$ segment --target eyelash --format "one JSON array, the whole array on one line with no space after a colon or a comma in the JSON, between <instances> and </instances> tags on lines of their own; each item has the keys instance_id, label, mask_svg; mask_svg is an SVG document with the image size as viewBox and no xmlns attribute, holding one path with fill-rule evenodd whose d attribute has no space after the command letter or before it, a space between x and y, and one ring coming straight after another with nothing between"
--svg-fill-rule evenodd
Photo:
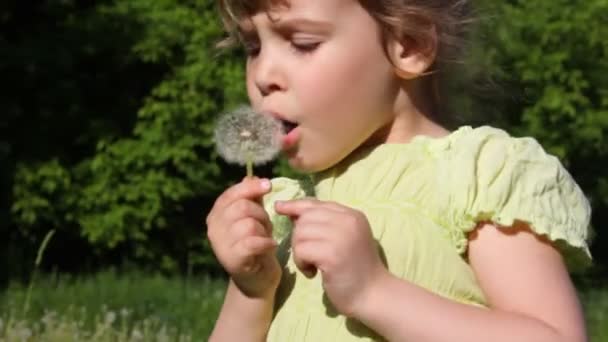
<instances>
[{"instance_id":1,"label":"eyelash","mask_svg":"<svg viewBox=\"0 0 608 342\"><path fill-rule=\"evenodd\" d=\"M313 52L320 46L320 42L301 44L302 43L297 44L291 41L289 43L291 50L298 54L304 55L309 54ZM259 53L260 47L259 43L253 43L249 42L244 44L244 48L245 52L248 57L256 57Z\"/></svg>"},{"instance_id":2,"label":"eyelash","mask_svg":"<svg viewBox=\"0 0 608 342\"><path fill-rule=\"evenodd\" d=\"M319 47L321 43L319 42L299 44L293 43L295 42L290 42L290 48L297 53L304 54L308 54L313 52Z\"/></svg>"}]
</instances>

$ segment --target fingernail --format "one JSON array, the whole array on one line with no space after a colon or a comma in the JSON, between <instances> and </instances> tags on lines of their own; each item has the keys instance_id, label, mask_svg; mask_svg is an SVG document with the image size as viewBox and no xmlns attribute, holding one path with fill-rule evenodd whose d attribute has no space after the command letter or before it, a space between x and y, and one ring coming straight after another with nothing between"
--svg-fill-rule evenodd
<instances>
[{"instance_id":1,"label":"fingernail","mask_svg":"<svg viewBox=\"0 0 608 342\"><path fill-rule=\"evenodd\" d=\"M262 189L267 190L269 190L271 187L271 182L267 179L263 179L260 184Z\"/></svg>"},{"instance_id":2,"label":"fingernail","mask_svg":"<svg viewBox=\"0 0 608 342\"><path fill-rule=\"evenodd\" d=\"M275 206L278 207L283 205L284 203L285 202L281 200L277 200L276 202L275 200Z\"/></svg>"}]
</instances>

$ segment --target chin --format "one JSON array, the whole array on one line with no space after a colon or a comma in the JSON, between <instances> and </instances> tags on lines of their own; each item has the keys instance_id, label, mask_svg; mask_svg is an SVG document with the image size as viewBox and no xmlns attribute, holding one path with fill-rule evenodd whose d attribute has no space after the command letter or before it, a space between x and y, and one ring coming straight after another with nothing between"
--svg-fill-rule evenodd
<instances>
[{"instance_id":1,"label":"chin","mask_svg":"<svg viewBox=\"0 0 608 342\"><path fill-rule=\"evenodd\" d=\"M288 161L289 165L294 169L299 172L308 173L313 173L318 171L314 166L308 165L301 160L302 159L294 158L289 158Z\"/></svg>"},{"instance_id":2,"label":"chin","mask_svg":"<svg viewBox=\"0 0 608 342\"><path fill-rule=\"evenodd\" d=\"M300 172L307 173L314 173L323 171L332 167L335 164L322 163L317 160L307 160L297 155L292 156L287 156L289 165L294 169Z\"/></svg>"}]
</instances>

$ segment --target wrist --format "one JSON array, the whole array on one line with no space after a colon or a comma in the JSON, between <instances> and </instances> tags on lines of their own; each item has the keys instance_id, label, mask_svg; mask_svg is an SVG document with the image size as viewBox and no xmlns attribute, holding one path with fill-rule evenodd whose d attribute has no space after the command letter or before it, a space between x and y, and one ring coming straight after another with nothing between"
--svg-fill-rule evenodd
<instances>
[{"instance_id":1,"label":"wrist","mask_svg":"<svg viewBox=\"0 0 608 342\"><path fill-rule=\"evenodd\" d=\"M274 303L274 294L269 291L262 296L253 297L249 296L242 292L232 278L229 281L226 295L218 318L209 340L212 341L264 341L272 319Z\"/></svg>"},{"instance_id":2,"label":"wrist","mask_svg":"<svg viewBox=\"0 0 608 342\"><path fill-rule=\"evenodd\" d=\"M392 284L397 278L387 270L385 269L378 273L361 294L353 307L351 312L348 316L352 317L360 321L365 322L368 317L374 317L375 313L381 305L383 295L391 291Z\"/></svg>"},{"instance_id":3,"label":"wrist","mask_svg":"<svg viewBox=\"0 0 608 342\"><path fill-rule=\"evenodd\" d=\"M256 299L265 300L274 299L274 297L279 285L279 283L268 284L263 286L251 286L247 280L237 280L233 277L231 277L229 286L233 288L234 291L238 291L242 296L251 299Z\"/></svg>"}]
</instances>

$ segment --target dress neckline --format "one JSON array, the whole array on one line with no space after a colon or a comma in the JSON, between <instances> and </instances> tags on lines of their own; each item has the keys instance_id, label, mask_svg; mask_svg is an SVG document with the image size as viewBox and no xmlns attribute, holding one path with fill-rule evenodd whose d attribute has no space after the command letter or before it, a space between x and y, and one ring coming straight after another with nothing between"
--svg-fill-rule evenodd
<instances>
[{"instance_id":1,"label":"dress neckline","mask_svg":"<svg viewBox=\"0 0 608 342\"><path fill-rule=\"evenodd\" d=\"M441 137L434 137L426 135L415 135L410 141L403 143L384 143L357 149L338 163L325 170L312 174L312 179L316 182L326 178L335 176L341 174L346 171L349 167L373 156L381 155L387 153L391 154L397 152L410 152L413 150L442 150L448 147L452 141L463 134L475 130L470 126L460 126L455 130Z\"/></svg>"}]
</instances>

